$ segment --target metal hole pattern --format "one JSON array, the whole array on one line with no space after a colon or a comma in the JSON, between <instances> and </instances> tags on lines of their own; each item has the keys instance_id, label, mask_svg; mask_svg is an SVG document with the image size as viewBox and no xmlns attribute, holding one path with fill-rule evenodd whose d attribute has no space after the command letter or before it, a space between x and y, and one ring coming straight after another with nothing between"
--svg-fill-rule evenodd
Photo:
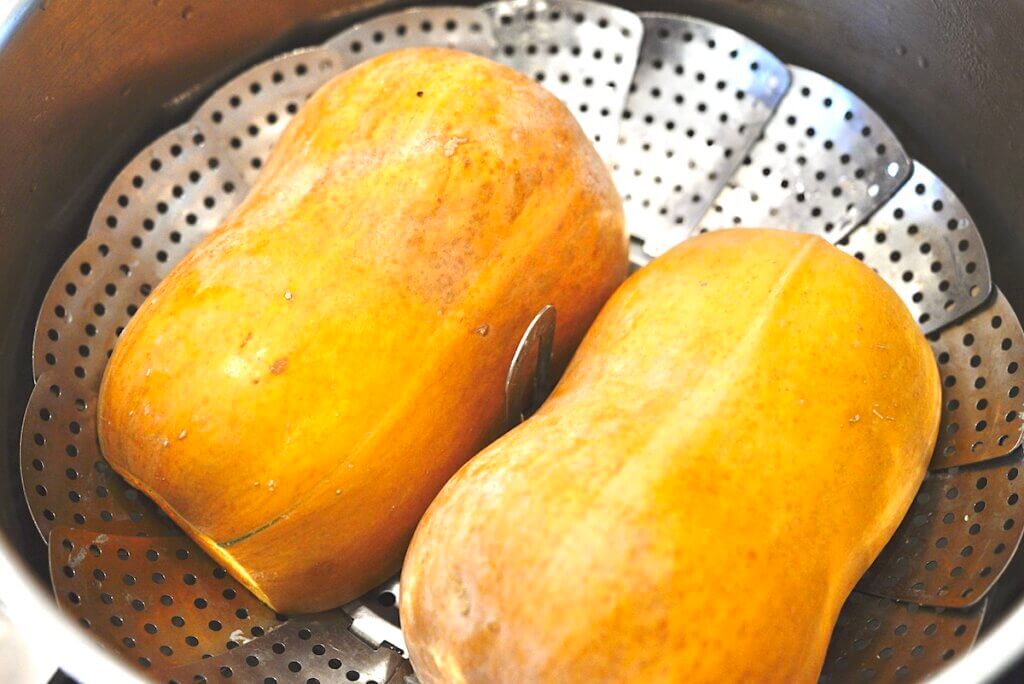
<instances>
[{"instance_id":1,"label":"metal hole pattern","mask_svg":"<svg viewBox=\"0 0 1024 684\"><path fill-rule=\"evenodd\" d=\"M892 538L858 585L861 590L874 594L933 606L964 607L978 602L994 584L1015 553L1024 529L1024 509L1021 505L1024 454L1018 451L1005 459L931 473L927 476L907 514Z\"/></svg>"},{"instance_id":2,"label":"metal hole pattern","mask_svg":"<svg viewBox=\"0 0 1024 684\"><path fill-rule=\"evenodd\" d=\"M789 73L785 65L763 47L732 30L695 19L659 14L645 14L643 43L620 126L613 167L615 182L623 198L629 230L633 236L646 242L645 249L652 257L685 238L711 205L752 146L789 85Z\"/></svg>"},{"instance_id":3,"label":"metal hole pattern","mask_svg":"<svg viewBox=\"0 0 1024 684\"><path fill-rule=\"evenodd\" d=\"M56 372L61 381L97 392L103 371L117 335L150 291L181 257L210 230L218 225L241 198L248 187L220 156L217 147L198 126L186 125L162 137L131 162L127 169L117 176L93 220L93 225L88 237L65 262L43 300L35 332L33 358L35 376ZM117 208L108 207L110 197Z\"/></svg>"},{"instance_id":4,"label":"metal hole pattern","mask_svg":"<svg viewBox=\"0 0 1024 684\"><path fill-rule=\"evenodd\" d=\"M817 234L835 242L865 220L903 184L911 172L911 163L899 143L882 119L852 93L825 77L805 69L791 66L791 86L759 140L704 219L702 230L740 226L775 227Z\"/></svg>"},{"instance_id":5,"label":"metal hole pattern","mask_svg":"<svg viewBox=\"0 0 1024 684\"><path fill-rule=\"evenodd\" d=\"M249 186L254 181L277 139L305 101L325 82L342 71L342 59L332 50L321 47L300 50L272 59L248 70L216 91L199 109L194 118L216 136L223 148L226 159L242 176Z\"/></svg>"},{"instance_id":6,"label":"metal hole pattern","mask_svg":"<svg viewBox=\"0 0 1024 684\"><path fill-rule=\"evenodd\" d=\"M114 473L100 455L97 441L94 394L73 383L61 384L56 373L47 373L40 378L29 400L23 425L21 452L22 479L29 510L44 540L56 526L78 527L105 534L161 536L179 534L176 528L160 509Z\"/></svg>"},{"instance_id":7,"label":"metal hole pattern","mask_svg":"<svg viewBox=\"0 0 1024 684\"><path fill-rule=\"evenodd\" d=\"M214 657L172 670L164 680L170 684L188 684L194 682L219 682L231 679L247 682L260 682L264 684L307 683L361 682L365 684L381 684L391 681L392 674L401 667L402 655L384 645L374 650L348 630L348 617L341 612L333 611L290 620L265 636Z\"/></svg>"},{"instance_id":8,"label":"metal hole pattern","mask_svg":"<svg viewBox=\"0 0 1024 684\"><path fill-rule=\"evenodd\" d=\"M1013 310L1001 292L996 291L990 305L955 325L928 336L937 360L943 391L942 421L931 468L941 468L978 462L1002 456L1012 451L1020 443L1024 402L1021 393L1024 382L1024 332Z\"/></svg>"},{"instance_id":9,"label":"metal hole pattern","mask_svg":"<svg viewBox=\"0 0 1024 684\"><path fill-rule=\"evenodd\" d=\"M939 329L976 309L988 299L992 286L987 257L979 234L970 216L955 194L923 164L915 162L912 177L868 222L840 241L837 246L868 264L892 285L926 333Z\"/></svg>"},{"instance_id":10,"label":"metal hole pattern","mask_svg":"<svg viewBox=\"0 0 1024 684\"><path fill-rule=\"evenodd\" d=\"M96 446L93 401L105 361L120 329L159 279L207 231L217 225L245 192L295 107L333 72L378 50L441 41L465 49L482 48L489 31L469 31L469 43L461 43L466 17L480 16L472 10L417 9L418 31L407 11L373 19L338 36L325 47L294 53L255 67L216 92L190 123L158 140L128 165L104 196L86 240L62 268L45 299L36 334L34 360L38 383L27 410L21 455L27 500L44 538L55 524L79 528L72 534L101 535L172 534L177 530L147 501L106 468ZM778 189L741 218L745 221L813 230L837 240L887 199L909 173L910 164L883 124L855 97L822 77L794 68L795 81L735 177L736 187L721 194L722 214L738 191L790 184L793 204ZM640 48L642 26L639 17L619 9L578 1L495 3L482 8L494 34L498 58L539 79L565 101L608 159L618 146L618 124ZM401 646L396 610L386 605L398 585L378 589L337 613L296 618L265 636L178 670L182 682L233 677L258 681L384 681L405 671L398 655L383 643ZM750 115L753 101L769 103L774 96L748 85L748 94L727 111L731 122ZM83 589L77 605L66 595L67 609L101 616L107 605ZM744 63L744 44L722 53L722 58ZM132 543L182 544L184 540L135 539ZM842 653L845 630L833 637L833 652ZM54 569L56 586L67 577L62 564ZM723 92L742 90L730 74ZM764 176L760 158L777 156ZM181 598L205 598L188 593L194 584L180 587ZM949 273L956 278L969 271L965 262ZM374 47L351 44L367 35ZM804 118L789 125L787 110ZM1004 540L1001 554L1012 555L1012 545ZM717 45L729 32L714 29ZM708 70L707 87L719 88ZM1007 306L1005 319L1018 324ZM812 139L822 146L812 154ZM724 146L726 132L715 137ZM838 169L835 182L826 174Z\"/></svg>"},{"instance_id":11,"label":"metal hole pattern","mask_svg":"<svg viewBox=\"0 0 1024 684\"><path fill-rule=\"evenodd\" d=\"M51 574L58 604L96 637L117 650L125 658L143 668L160 671L232 650L274 629L286 620L262 604L186 537L141 538L111 535L56 526L51 532L49 548Z\"/></svg>"},{"instance_id":12,"label":"metal hole pattern","mask_svg":"<svg viewBox=\"0 0 1024 684\"><path fill-rule=\"evenodd\" d=\"M323 45L339 53L346 64L350 65L373 58L385 52L401 48L429 46L454 48L488 57L494 57L495 43L490 20L486 13L477 8L461 7L433 7L428 9L418 8L373 17L344 31Z\"/></svg>"},{"instance_id":13,"label":"metal hole pattern","mask_svg":"<svg viewBox=\"0 0 1024 684\"><path fill-rule=\"evenodd\" d=\"M969 650L977 635L984 613L984 603L967 610L932 609L888 600L854 592L844 605L836 626L820 679L821 684L836 684L844 682L862 682L921 681L958 655Z\"/></svg>"},{"instance_id":14,"label":"metal hole pattern","mask_svg":"<svg viewBox=\"0 0 1024 684\"><path fill-rule=\"evenodd\" d=\"M177 223L187 217L190 228L204 233L218 226L225 212L222 202L235 203L248 187L239 185L239 179L232 168L225 166L222 151L203 125L194 120L165 134L138 154L117 176L99 203L89 227L89 233L129 232L145 240L146 234L161 233L164 225ZM222 186L230 182L237 188L226 192ZM223 195L234 195L235 200Z\"/></svg>"},{"instance_id":15,"label":"metal hole pattern","mask_svg":"<svg viewBox=\"0 0 1024 684\"><path fill-rule=\"evenodd\" d=\"M593 140L603 159L610 160L615 148L621 114L634 72L643 30L639 17L633 13L607 5L579 0L548 2L544 0L521 0L516 2L497 2L484 5L483 9L494 19L493 29L498 48L496 59L535 79L563 101Z\"/></svg>"}]
</instances>

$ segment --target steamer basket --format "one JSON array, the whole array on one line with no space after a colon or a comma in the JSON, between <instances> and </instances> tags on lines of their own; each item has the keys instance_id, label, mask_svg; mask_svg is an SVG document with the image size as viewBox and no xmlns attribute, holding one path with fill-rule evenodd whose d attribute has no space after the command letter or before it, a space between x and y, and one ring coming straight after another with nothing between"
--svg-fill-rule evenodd
<instances>
[{"instance_id":1,"label":"steamer basket","mask_svg":"<svg viewBox=\"0 0 1024 684\"><path fill-rule=\"evenodd\" d=\"M34 389L25 411L20 450L22 479L29 511L48 548L50 573L58 605L95 639L151 678L168 682L235 680L263 682L412 682L397 613L397 578L337 611L288 617L271 612L206 556L153 505L111 471L98 452L94 411L99 382L117 336L157 281L242 199L284 127L309 95L334 75L381 52L413 45L451 46L493 58L535 78L567 104L609 165L625 202L635 268L699 232L743 224L816 232L869 265L893 286L929 338L944 380L942 428L930 471L903 523L842 610L821 679L828 682L912 680L928 677L970 649L983 623L988 595L1007 567L1021 539L1021 370L1024 333L1011 305L993 284L982 237L962 202L936 174L910 157L886 122L854 93L820 73L784 61L739 32L704 20L668 13L637 13L585 0L522 0L471 7L428 7L373 15L318 45L282 54L239 73L205 100L188 121L153 141L119 172L97 206L86 237L61 267L41 304L33 346ZM511 363L506 398L510 423L522 419L549 385L546 370L555 311L539 312Z\"/></svg>"}]
</instances>

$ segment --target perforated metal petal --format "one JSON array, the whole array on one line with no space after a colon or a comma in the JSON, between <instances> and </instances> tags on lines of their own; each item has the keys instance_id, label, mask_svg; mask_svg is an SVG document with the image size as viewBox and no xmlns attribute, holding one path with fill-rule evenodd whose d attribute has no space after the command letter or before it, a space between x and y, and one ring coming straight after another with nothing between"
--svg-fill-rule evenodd
<instances>
[{"instance_id":1,"label":"perforated metal petal","mask_svg":"<svg viewBox=\"0 0 1024 684\"><path fill-rule=\"evenodd\" d=\"M962 607L972 605L983 597L999 577L1017 549L1024 526L1024 516L1020 503L1024 480L1020 475L1024 454L1019 450L1007 458L933 473L927 476L900 527L858 585L863 591L892 598L937 606Z\"/></svg>"},{"instance_id":2,"label":"perforated metal petal","mask_svg":"<svg viewBox=\"0 0 1024 684\"><path fill-rule=\"evenodd\" d=\"M843 607L837 622L819 681L823 684L844 684L848 682L865 682L918 681L941 668L944 663L969 650L976 638L984 613L984 602L967 610L932 609L853 592Z\"/></svg>"},{"instance_id":3,"label":"perforated metal petal","mask_svg":"<svg viewBox=\"0 0 1024 684\"><path fill-rule=\"evenodd\" d=\"M35 332L33 359L37 383L23 424L21 466L29 508L44 538L53 524L81 526L110 534L166 534L174 531L157 509L111 472L99 454L95 429L94 402L105 365L118 335L153 287L202 236L215 227L240 199L247 186L223 159L217 146L198 125L187 124L152 143L117 176L95 216L91 232L60 269L43 302Z\"/></svg>"},{"instance_id":4,"label":"perforated metal petal","mask_svg":"<svg viewBox=\"0 0 1024 684\"><path fill-rule=\"evenodd\" d=\"M176 528L158 508L114 473L100 455L97 442L94 395L74 382L62 383L55 374L47 373L40 378L29 401L23 425L21 452L22 479L29 510L44 540L55 526L70 526L86 528L96 533L128 535L179 535Z\"/></svg>"},{"instance_id":5,"label":"perforated metal petal","mask_svg":"<svg viewBox=\"0 0 1024 684\"><path fill-rule=\"evenodd\" d=\"M1020 444L1024 403L1021 393L1024 376L1020 366L1024 363L1024 330L1003 294L997 291L987 307L976 312L960 323L928 336L937 360L943 386L943 411L938 441L931 464L932 469L978 462L1005 455Z\"/></svg>"},{"instance_id":6,"label":"perforated metal petal","mask_svg":"<svg viewBox=\"0 0 1024 684\"><path fill-rule=\"evenodd\" d=\"M93 531L54 527L49 544L51 574L58 603L103 642L117 649L125 658L146 669L161 670L228 651L277 627L286 619L264 606L185 536L144 538L110 535Z\"/></svg>"},{"instance_id":7,"label":"perforated metal petal","mask_svg":"<svg viewBox=\"0 0 1024 684\"><path fill-rule=\"evenodd\" d=\"M489 18L481 9L455 6L439 6L437 7L415 8L376 16L353 26L326 42L324 46L339 53L348 66L396 49L422 46L449 47L493 58L496 46Z\"/></svg>"},{"instance_id":8,"label":"perforated metal petal","mask_svg":"<svg viewBox=\"0 0 1024 684\"><path fill-rule=\"evenodd\" d=\"M397 609L397 578L336 612L294 618L260 637L278 619L183 538L161 512L104 466L95 441L94 396L112 344L136 307L179 258L238 203L288 121L308 95L342 68L387 50L414 45L448 45L495 56L533 76L566 102L607 158L618 153L617 182L629 196L630 229L655 251L681 237L677 226L774 225L840 238L886 201L910 172L910 162L877 116L851 94L822 76L801 69L757 143L749 147L785 88L786 69L769 52L727 29L683 17L649 16L644 61L633 79L643 28L639 18L621 9L579 0L519 0L472 8L421 8L373 18L316 47L255 66L216 92L190 122L146 148L116 179L98 207L88 238L61 269L43 303L34 346L35 389L26 413L22 449L23 478L30 509L51 544L55 588L64 608L90 621L92 631L137 662L146 657L155 671L208 653L214 657L180 666L166 678L181 682L231 678L269 682L405 681L409 666L390 645L403 648ZM1003 569L1020 539L1015 512L1020 451L1011 458L930 474L904 524L861 585L871 591L960 606L979 599ZM927 330L949 324L984 300L989 276L981 242L958 200L922 166L910 184L845 244L893 282ZM1020 439L1015 355L1024 342L1018 321L999 294L985 309L931 337L945 378L944 423L935 468L1006 454ZM845 607L831 647L825 676L920 676L969 646L982 615L978 604L967 613L920 610L855 594ZM747 151L750 155L702 223L696 219ZM618 118L632 81L628 120L619 141ZM635 157L640 176L622 175Z\"/></svg>"},{"instance_id":9,"label":"perforated metal petal","mask_svg":"<svg viewBox=\"0 0 1024 684\"><path fill-rule=\"evenodd\" d=\"M862 260L889 282L901 297L925 332L931 332L960 318L985 303L992 289L987 256L980 236L970 216L956 195L926 167L915 161L912 178L870 220L838 243L840 248Z\"/></svg>"},{"instance_id":10,"label":"perforated metal petal","mask_svg":"<svg viewBox=\"0 0 1024 684\"><path fill-rule=\"evenodd\" d=\"M217 90L201 107L193 117L223 144L226 159L242 176L249 185L254 181L273 146L284 129L304 102L324 83L343 69L340 56L333 50L320 47L299 50L262 63L244 72Z\"/></svg>"},{"instance_id":11,"label":"perforated metal petal","mask_svg":"<svg viewBox=\"0 0 1024 684\"><path fill-rule=\"evenodd\" d=\"M207 128L195 120L165 134L143 150L117 175L98 205L89 228L89 233L129 233L144 241L149 234L166 235L164 228L170 224L178 225L184 219L190 231L206 232L217 226L227 212L248 189L232 167L223 165L223 152L215 140L210 140Z\"/></svg>"},{"instance_id":12,"label":"perforated metal petal","mask_svg":"<svg viewBox=\"0 0 1024 684\"><path fill-rule=\"evenodd\" d=\"M666 14L645 14L643 43L621 123L613 167L616 184L623 198L629 232L645 243L645 252L654 257L687 236L709 207L753 145L789 85L789 72L783 63L757 43L732 30L696 19Z\"/></svg>"},{"instance_id":13,"label":"perforated metal petal","mask_svg":"<svg viewBox=\"0 0 1024 684\"><path fill-rule=\"evenodd\" d=\"M56 373L58 380L97 391L106 361L117 335L151 289L202 236L218 225L243 196L247 186L222 158L218 146L197 126L186 125L163 136L132 161L124 172L118 175L103 201L118 208L100 205L91 232L60 269L44 299L36 327L33 351L34 372L37 377L45 372Z\"/></svg>"},{"instance_id":14,"label":"perforated metal petal","mask_svg":"<svg viewBox=\"0 0 1024 684\"><path fill-rule=\"evenodd\" d=\"M390 681L391 676L399 669L402 659L400 652L385 646L371 648L348 630L349 618L340 610L290 620L264 637L250 642L223 654L172 670L165 679L170 684L222 681L232 677L241 681L266 683L303 682L310 684L334 682L362 682L366 684L378 684Z\"/></svg>"},{"instance_id":15,"label":"perforated metal petal","mask_svg":"<svg viewBox=\"0 0 1024 684\"><path fill-rule=\"evenodd\" d=\"M581 0L515 0L485 4L482 8L494 19L494 35L498 45L496 59L536 79L564 102L590 137L605 160L610 160L616 145L619 122L639 52L643 28L639 18L630 12L607 5Z\"/></svg>"},{"instance_id":16,"label":"perforated metal petal","mask_svg":"<svg viewBox=\"0 0 1024 684\"><path fill-rule=\"evenodd\" d=\"M888 200L910 175L912 165L899 143L882 119L851 92L820 74L791 65L792 80L790 89L758 142L702 222L703 229L734 227L775 227L818 234L834 242L840 239Z\"/></svg>"}]
</instances>

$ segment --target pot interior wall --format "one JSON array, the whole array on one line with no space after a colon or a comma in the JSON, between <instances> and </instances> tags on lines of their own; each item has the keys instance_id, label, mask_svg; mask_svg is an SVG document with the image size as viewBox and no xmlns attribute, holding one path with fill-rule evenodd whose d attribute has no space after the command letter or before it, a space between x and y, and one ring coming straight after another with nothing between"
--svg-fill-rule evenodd
<instances>
[{"instance_id":1,"label":"pot interior wall","mask_svg":"<svg viewBox=\"0 0 1024 684\"><path fill-rule=\"evenodd\" d=\"M115 173L150 140L183 120L210 91L247 65L288 48L314 43L381 6L398 6L381 0L333 0L254 1L243 12L234 4L155 0L145 3L24 3L15 13L12 25L0 31L0 283L0 410L0 444L4 447L0 484L0 525L12 544L46 583L46 555L23 501L18 462L19 423L31 387L30 354L32 330L38 307L55 271L85 233L93 207ZM995 281L1018 311L1024 311L1024 278L1014 266L1024 260L1024 231L1016 223L1024 213L1024 185L1016 179L1024 143L1019 111L1024 99L1024 81L1018 78L1024 52L1017 30L1024 25L1023 3L936 3L931 0L881 0L853 3L843 0L679 0L675 2L625 3L630 9L684 12L726 24L756 39L785 60L823 72L861 95L893 127L909 152L943 177L963 199L986 241ZM989 617L996 618L1024 589L1024 557L1019 556L991 597Z\"/></svg>"}]
</instances>

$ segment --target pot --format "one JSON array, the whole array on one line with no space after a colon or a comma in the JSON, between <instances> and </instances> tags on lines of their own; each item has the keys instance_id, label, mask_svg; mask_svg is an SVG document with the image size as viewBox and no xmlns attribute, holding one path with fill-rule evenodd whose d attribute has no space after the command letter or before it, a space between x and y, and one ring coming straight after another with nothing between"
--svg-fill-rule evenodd
<instances>
[{"instance_id":1,"label":"pot","mask_svg":"<svg viewBox=\"0 0 1024 684\"><path fill-rule=\"evenodd\" d=\"M83 681L128 681L138 675L98 646L56 609L51 593L47 549L34 526L22 492L18 454L22 416L33 385L30 360L35 319L44 295L61 263L83 239L93 211L113 177L146 143L186 120L211 92L246 67L288 49L319 43L346 26L399 5L380 1L254 0L242 12L236 4L216 2L77 3L53 1L18 2L0 13L0 290L8 294L0 302L0 444L5 445L0 490L0 595L26 646L14 651L44 669L60 667ZM1020 115L1024 86L1018 75L1024 52L1018 33L1024 22L1024 5L1017 3L936 3L929 0L845 2L841 0L679 0L675 2L625 3L626 9L687 14L728 26L758 41L784 61L819 71L857 93L887 122L910 156L934 170L964 201L986 245L993 278L1014 309L1024 312L1024 280L1017 265L1024 257L1024 232L1017 223L1024 212L1024 187L1017 177L1024 141ZM1018 556L989 595L985 625L974 649L934 674L936 681L990 681L1015 666L1024 650L1024 558Z\"/></svg>"}]
</instances>

